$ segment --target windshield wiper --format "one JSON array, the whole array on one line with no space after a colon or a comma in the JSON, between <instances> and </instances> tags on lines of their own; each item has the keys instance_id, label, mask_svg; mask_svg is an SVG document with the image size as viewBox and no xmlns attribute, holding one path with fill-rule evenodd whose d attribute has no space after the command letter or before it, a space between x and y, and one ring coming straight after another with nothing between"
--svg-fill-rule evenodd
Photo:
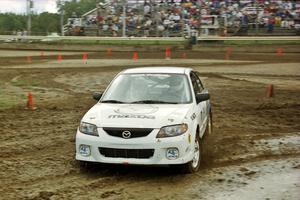
<instances>
[{"instance_id":1,"label":"windshield wiper","mask_svg":"<svg viewBox=\"0 0 300 200\"><path fill-rule=\"evenodd\" d=\"M100 102L103 103L112 103L123 104L127 102L124 102L116 100L104 100Z\"/></svg>"},{"instance_id":2,"label":"windshield wiper","mask_svg":"<svg viewBox=\"0 0 300 200\"><path fill-rule=\"evenodd\" d=\"M139 100L141 101L136 101L130 103L132 104L179 104L176 102L169 102L154 100Z\"/></svg>"}]
</instances>

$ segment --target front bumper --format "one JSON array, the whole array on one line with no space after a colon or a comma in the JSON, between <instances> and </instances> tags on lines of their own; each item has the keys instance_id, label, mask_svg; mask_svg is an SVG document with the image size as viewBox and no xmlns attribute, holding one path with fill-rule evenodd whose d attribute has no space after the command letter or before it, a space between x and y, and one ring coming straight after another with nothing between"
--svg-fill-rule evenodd
<instances>
[{"instance_id":1,"label":"front bumper","mask_svg":"<svg viewBox=\"0 0 300 200\"><path fill-rule=\"evenodd\" d=\"M159 129L154 129L148 136L136 138L126 139L118 137L111 136L106 133L102 128L98 128L99 137L95 136L86 135L77 130L76 139L76 160L85 161L105 163L124 164L151 165L160 165L179 164L183 164L188 162L192 160L193 156L193 146L194 136L188 132L180 136L165 138L156 138ZM99 148L129 149L154 149L154 153L152 157L146 158L133 158L111 157L106 157L100 153ZM179 152L179 158L170 160L166 157L167 149L170 148L177 148ZM91 152L89 156L84 156L79 153L79 149L80 145L86 145L90 146Z\"/></svg>"}]
</instances>

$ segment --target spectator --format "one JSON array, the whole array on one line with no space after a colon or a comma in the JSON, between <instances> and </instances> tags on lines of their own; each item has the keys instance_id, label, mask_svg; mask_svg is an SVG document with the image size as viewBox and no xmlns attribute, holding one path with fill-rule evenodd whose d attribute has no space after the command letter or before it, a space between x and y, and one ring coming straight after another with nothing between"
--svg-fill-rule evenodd
<instances>
[{"instance_id":1,"label":"spectator","mask_svg":"<svg viewBox=\"0 0 300 200\"><path fill-rule=\"evenodd\" d=\"M111 28L112 29L113 37L119 36L118 35L119 27L115 24L113 24Z\"/></svg>"},{"instance_id":2,"label":"spectator","mask_svg":"<svg viewBox=\"0 0 300 200\"><path fill-rule=\"evenodd\" d=\"M300 4L294 0L245 0L143 0L127 0L126 17L127 30L139 35L139 30L143 30L142 35L147 36L154 34L163 35L167 37L173 35L182 35L182 30L186 29L187 26L199 30L200 26L200 15L216 15L227 19L228 26L236 26L238 22L240 27L247 31L252 26L253 28L258 21L260 27L267 27L268 32L273 33L274 26L286 28L293 28L295 23L294 20L299 16ZM90 26L95 26L99 22L105 31L110 24L113 35L117 35L120 27L122 27L122 18L123 8L119 1L112 1L98 18L93 14L90 16L86 17L86 24Z\"/></svg>"},{"instance_id":3,"label":"spectator","mask_svg":"<svg viewBox=\"0 0 300 200\"><path fill-rule=\"evenodd\" d=\"M272 33L274 29L275 20L273 16L271 15L268 20L268 27L267 31L268 33Z\"/></svg>"}]
</instances>

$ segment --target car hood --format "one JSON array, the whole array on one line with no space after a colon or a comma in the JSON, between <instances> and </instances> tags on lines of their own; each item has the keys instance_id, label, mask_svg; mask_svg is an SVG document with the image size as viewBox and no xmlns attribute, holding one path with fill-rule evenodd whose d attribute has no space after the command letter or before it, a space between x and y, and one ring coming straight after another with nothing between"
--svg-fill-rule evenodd
<instances>
[{"instance_id":1,"label":"car hood","mask_svg":"<svg viewBox=\"0 0 300 200\"><path fill-rule=\"evenodd\" d=\"M97 127L107 127L148 128L160 128L164 126L184 123L185 119L190 111L191 104L175 104L169 105L163 104L159 105L155 104L116 104L98 103L89 110L85 115L81 121L97 125Z\"/></svg>"}]
</instances>

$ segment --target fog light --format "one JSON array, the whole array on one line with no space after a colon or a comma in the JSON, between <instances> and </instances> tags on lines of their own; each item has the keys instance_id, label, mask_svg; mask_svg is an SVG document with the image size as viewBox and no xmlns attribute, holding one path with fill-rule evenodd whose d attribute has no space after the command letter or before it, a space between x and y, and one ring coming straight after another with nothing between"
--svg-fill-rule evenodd
<instances>
[{"instance_id":1,"label":"fog light","mask_svg":"<svg viewBox=\"0 0 300 200\"><path fill-rule=\"evenodd\" d=\"M176 148L168 148L166 152L166 155L167 159L173 160L178 158L179 156L179 150Z\"/></svg>"},{"instance_id":2,"label":"fog light","mask_svg":"<svg viewBox=\"0 0 300 200\"><path fill-rule=\"evenodd\" d=\"M91 154L91 150L89 145L80 145L79 148L79 153L83 156L90 156Z\"/></svg>"}]
</instances>

